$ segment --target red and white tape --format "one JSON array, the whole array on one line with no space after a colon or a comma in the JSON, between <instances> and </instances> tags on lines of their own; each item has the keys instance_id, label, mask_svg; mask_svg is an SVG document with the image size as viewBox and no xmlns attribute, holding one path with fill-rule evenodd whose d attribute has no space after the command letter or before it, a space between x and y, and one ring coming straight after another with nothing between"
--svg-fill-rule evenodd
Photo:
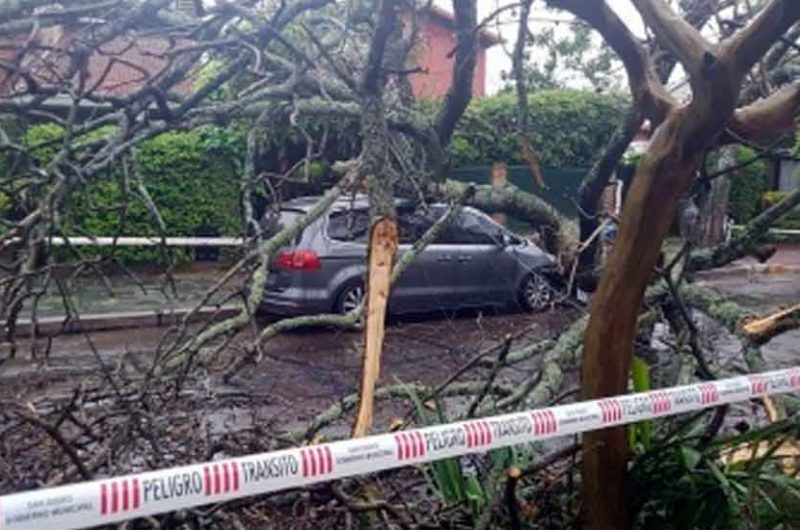
<instances>
[{"instance_id":1,"label":"red and white tape","mask_svg":"<svg viewBox=\"0 0 800 530\"><path fill-rule=\"evenodd\" d=\"M789 369L566 405L424 428L216 461L9 495L0 497L0 530L83 528L306 485L499 448L697 410L766 395L800 391L800 367Z\"/></svg>"}]
</instances>

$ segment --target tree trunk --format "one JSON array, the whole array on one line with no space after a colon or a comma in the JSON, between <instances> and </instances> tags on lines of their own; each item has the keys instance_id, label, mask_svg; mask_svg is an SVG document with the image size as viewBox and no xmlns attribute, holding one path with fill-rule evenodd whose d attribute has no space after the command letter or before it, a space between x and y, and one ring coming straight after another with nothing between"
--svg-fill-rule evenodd
<instances>
[{"instance_id":1,"label":"tree trunk","mask_svg":"<svg viewBox=\"0 0 800 530\"><path fill-rule=\"evenodd\" d=\"M730 179L726 176L722 176L711 181L710 188L706 197L700 206L700 214L697 226L695 230L693 245L697 248L706 248L715 246L725 242L725 231L729 200L729 195L731 184Z\"/></svg>"},{"instance_id":2,"label":"tree trunk","mask_svg":"<svg viewBox=\"0 0 800 530\"><path fill-rule=\"evenodd\" d=\"M599 225L598 214L599 199L603 191L608 184L620 160L641 126L642 118L639 112L632 108L626 114L624 122L616 129L604 150L580 185L578 192L579 208L580 206L579 220L580 242L588 241ZM589 291L593 290L597 274L596 270L598 250L598 241L595 237L578 256L577 276L579 285L585 290Z\"/></svg>"},{"instance_id":3,"label":"tree trunk","mask_svg":"<svg viewBox=\"0 0 800 530\"><path fill-rule=\"evenodd\" d=\"M368 265L368 280L367 317L365 335L366 346L362 368L358 406L352 437L361 437L367 435L372 427L373 417L374 392L380 372L380 361L382 350L386 312L389 294L392 267L398 244L398 231L395 221L389 218L383 218L375 223L370 234Z\"/></svg>"},{"instance_id":4,"label":"tree trunk","mask_svg":"<svg viewBox=\"0 0 800 530\"><path fill-rule=\"evenodd\" d=\"M383 66L385 49L392 33L396 28L396 0L381 0L378 12L378 22L373 37L361 86L362 96L361 132L364 139L360 159L360 171L366 180L370 206L370 218L372 222L369 237L367 280L367 325L365 331L365 351L363 359L358 410L352 433L353 437L366 435L372 427L374 389L380 370L380 357L382 349L386 311L392 266L398 244L398 234L393 190L394 184L390 173L385 170L388 151L388 129L383 99L383 91L386 80Z\"/></svg>"},{"instance_id":5,"label":"tree trunk","mask_svg":"<svg viewBox=\"0 0 800 530\"><path fill-rule=\"evenodd\" d=\"M592 301L590 320L585 334L582 373L582 389L584 398L593 399L626 393L637 319L644 291L658 259L662 243L675 216L679 197L690 181L701 157L699 151L687 151L682 144L693 117L684 110L675 110L656 131L647 153L641 163L627 197L616 241ZM620 530L630 526L625 503L624 482L628 451L626 431L623 426L585 434L583 445L583 490L585 526L592 529Z\"/></svg>"},{"instance_id":6,"label":"tree trunk","mask_svg":"<svg viewBox=\"0 0 800 530\"><path fill-rule=\"evenodd\" d=\"M711 180L709 189L699 204L700 213L697 226L695 229L692 243L695 248L706 248L720 245L725 240L725 223L728 211L729 194L731 183L727 175L723 175ZM722 171L736 164L733 147L727 146L720 149L720 157L718 161L718 169Z\"/></svg>"}]
</instances>

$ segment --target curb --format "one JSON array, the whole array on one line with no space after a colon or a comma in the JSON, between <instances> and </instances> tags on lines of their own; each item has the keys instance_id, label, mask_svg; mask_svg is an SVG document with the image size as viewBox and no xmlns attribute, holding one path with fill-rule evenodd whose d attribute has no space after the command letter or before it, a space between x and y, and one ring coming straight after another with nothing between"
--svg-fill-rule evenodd
<instances>
[{"instance_id":1,"label":"curb","mask_svg":"<svg viewBox=\"0 0 800 530\"><path fill-rule=\"evenodd\" d=\"M15 331L15 337L27 338L36 335L72 334L86 332L149 327L162 327L176 324L190 312L192 308L179 308L172 310L156 310L132 312L124 312L81 315L79 319L68 319L64 316L56 317L47 317L38 319L35 325L28 319L18 321ZM189 322L224 319L238 313L239 307L230 305L225 305L216 307L203 307L189 318ZM3 325L2 332L6 332L7 328Z\"/></svg>"},{"instance_id":2,"label":"curb","mask_svg":"<svg viewBox=\"0 0 800 530\"><path fill-rule=\"evenodd\" d=\"M796 265L785 265L778 263L773 264L764 264L740 265L699 272L695 275L699 278L712 278L722 276L752 275L753 274L774 275L800 273L800 266Z\"/></svg>"}]
</instances>

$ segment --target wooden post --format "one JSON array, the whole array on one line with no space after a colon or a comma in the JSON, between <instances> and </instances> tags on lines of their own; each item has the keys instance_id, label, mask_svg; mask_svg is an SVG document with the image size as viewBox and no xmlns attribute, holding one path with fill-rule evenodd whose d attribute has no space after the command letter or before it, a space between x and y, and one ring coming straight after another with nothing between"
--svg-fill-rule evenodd
<instances>
[{"instance_id":1,"label":"wooden post","mask_svg":"<svg viewBox=\"0 0 800 530\"><path fill-rule=\"evenodd\" d=\"M502 162L493 162L491 167L490 178L490 183L492 187L502 187L506 185L508 181L507 174L507 165ZM505 226L507 222L507 215L503 213L496 213L491 215L495 221Z\"/></svg>"},{"instance_id":2,"label":"wooden post","mask_svg":"<svg viewBox=\"0 0 800 530\"><path fill-rule=\"evenodd\" d=\"M352 432L352 437L361 437L369 434L373 421L374 391L380 372L380 360L383 342L386 312L392 267L398 244L398 231L395 221L384 217L377 221L371 230L369 247L368 270L367 317L365 335L366 347L362 370L361 385L355 423Z\"/></svg>"}]
</instances>

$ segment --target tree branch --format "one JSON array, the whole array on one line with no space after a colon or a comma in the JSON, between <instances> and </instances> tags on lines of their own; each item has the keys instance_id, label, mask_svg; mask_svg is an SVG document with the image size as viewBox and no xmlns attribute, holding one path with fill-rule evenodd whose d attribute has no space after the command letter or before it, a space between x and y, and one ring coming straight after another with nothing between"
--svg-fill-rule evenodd
<instances>
[{"instance_id":1,"label":"tree branch","mask_svg":"<svg viewBox=\"0 0 800 530\"><path fill-rule=\"evenodd\" d=\"M800 327L800 303L789 308L776 311L765 316L761 316L746 320L742 324L742 330L754 343L759 345L767 343L774 337L787 331Z\"/></svg>"},{"instance_id":2,"label":"tree branch","mask_svg":"<svg viewBox=\"0 0 800 530\"><path fill-rule=\"evenodd\" d=\"M747 224L742 234L719 246L709 249L704 249L693 253L686 265L686 271L693 272L711 269L723 266L750 253L769 228L781 217L788 213L800 203L800 188L791 193L783 199L763 212Z\"/></svg>"},{"instance_id":3,"label":"tree branch","mask_svg":"<svg viewBox=\"0 0 800 530\"><path fill-rule=\"evenodd\" d=\"M652 28L659 42L668 50L675 55L690 75L691 79L701 78L709 66L715 62L710 43L703 38L699 31L674 12L664 0L632 0L635 6L648 26Z\"/></svg>"},{"instance_id":4,"label":"tree branch","mask_svg":"<svg viewBox=\"0 0 800 530\"><path fill-rule=\"evenodd\" d=\"M569 11L589 24L597 30L622 61L628 75L630 89L635 105L642 109L644 116L650 118L654 126L660 123L670 108L675 105L675 101L660 81L648 52L638 41L631 31L612 9L606 4L605 0L548 0L548 5Z\"/></svg>"},{"instance_id":5,"label":"tree branch","mask_svg":"<svg viewBox=\"0 0 800 530\"><path fill-rule=\"evenodd\" d=\"M729 128L738 137L748 139L755 139L767 135L775 135L782 132L793 132L796 126L794 121L800 113L800 80L785 87L766 98L760 99L749 105L735 110Z\"/></svg>"},{"instance_id":6,"label":"tree branch","mask_svg":"<svg viewBox=\"0 0 800 530\"><path fill-rule=\"evenodd\" d=\"M738 76L744 76L750 69L769 49L800 17L800 3L795 0L772 0L756 17L750 24L727 39L721 45L720 58L735 65Z\"/></svg>"},{"instance_id":7,"label":"tree branch","mask_svg":"<svg viewBox=\"0 0 800 530\"><path fill-rule=\"evenodd\" d=\"M534 194L527 193L512 184L508 183L500 187L487 185L475 186L475 193L471 198L467 199L466 204L477 207L488 213L503 212L526 221L543 232L546 249L554 254L563 246L567 238L564 233L564 229L568 223L553 207ZM459 197L470 184L449 180L441 184L434 184L428 189L431 195L443 195L449 197Z\"/></svg>"},{"instance_id":8,"label":"tree branch","mask_svg":"<svg viewBox=\"0 0 800 530\"><path fill-rule=\"evenodd\" d=\"M472 98L472 85L477 56L477 33L472 30L477 24L477 15L476 0L453 0L454 15L455 19L454 25L457 36L457 46L453 65L452 82L436 117L436 131L441 146L448 146L455 127Z\"/></svg>"}]
</instances>

